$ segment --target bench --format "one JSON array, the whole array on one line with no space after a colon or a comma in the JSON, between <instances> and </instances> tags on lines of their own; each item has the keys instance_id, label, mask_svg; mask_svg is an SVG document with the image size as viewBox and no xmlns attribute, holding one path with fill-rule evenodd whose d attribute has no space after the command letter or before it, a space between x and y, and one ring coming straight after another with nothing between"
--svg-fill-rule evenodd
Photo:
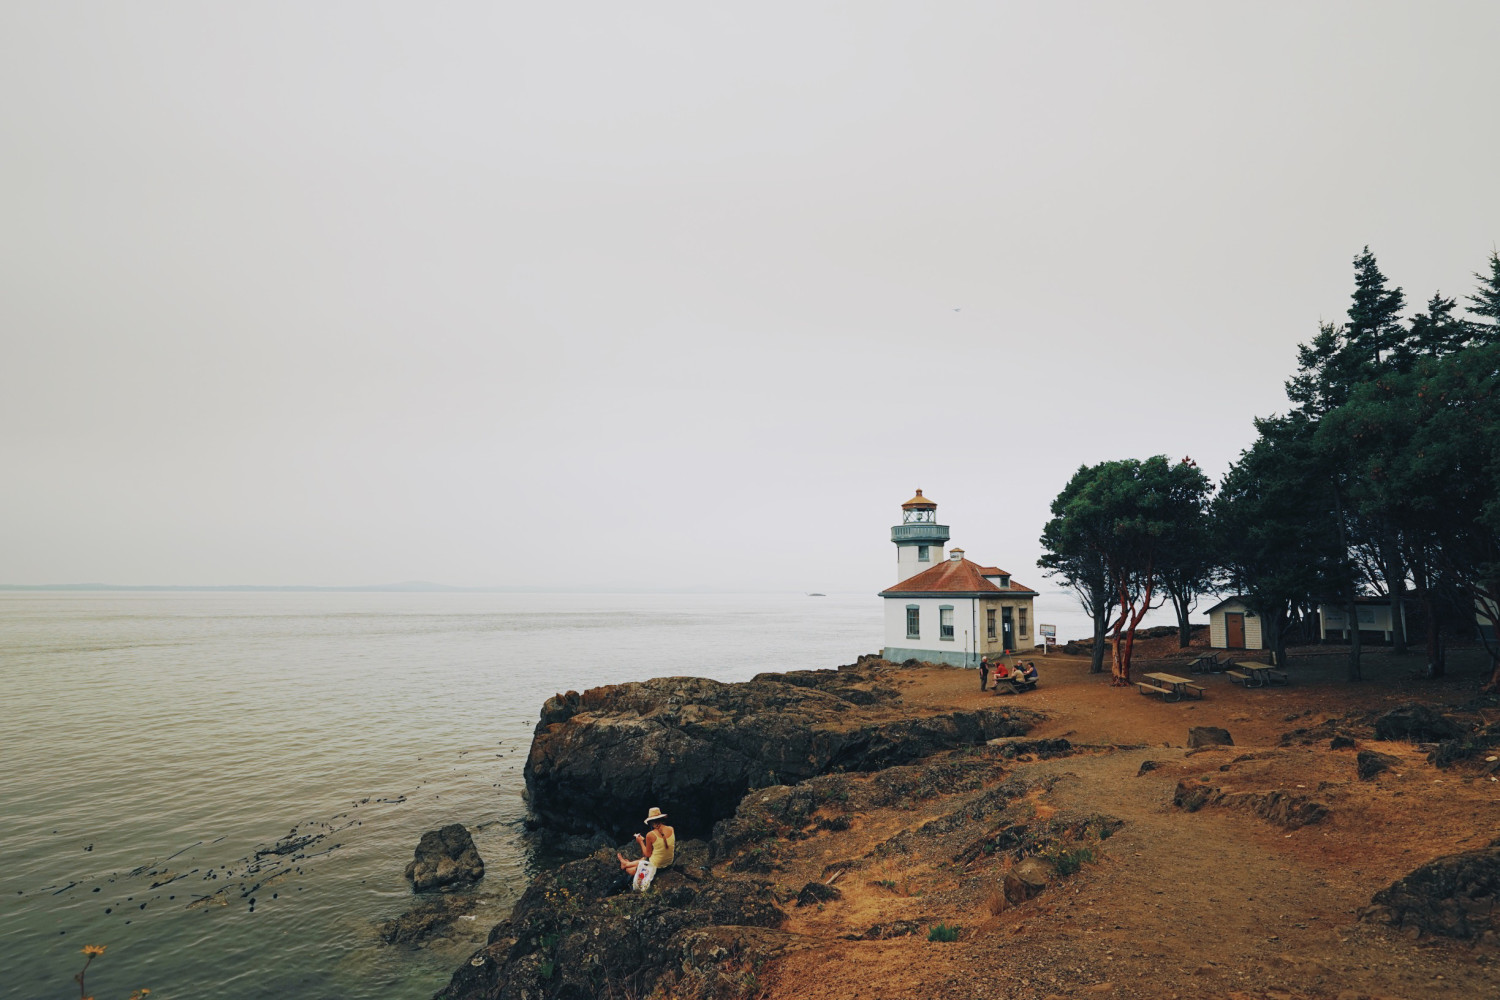
<instances>
[{"instance_id":1,"label":"bench","mask_svg":"<svg viewBox=\"0 0 1500 1000\"><path fill-rule=\"evenodd\" d=\"M1242 671L1233 669L1225 671L1226 675L1233 680L1246 686L1253 686L1258 683L1251 675Z\"/></svg>"},{"instance_id":2,"label":"bench","mask_svg":"<svg viewBox=\"0 0 1500 1000\"><path fill-rule=\"evenodd\" d=\"M1164 696L1162 700L1171 701L1179 700L1180 695L1175 690L1158 686L1144 682L1137 682L1141 694L1144 695L1155 693Z\"/></svg>"},{"instance_id":3,"label":"bench","mask_svg":"<svg viewBox=\"0 0 1500 1000\"><path fill-rule=\"evenodd\" d=\"M1198 685L1194 684L1183 684L1181 687L1185 693L1189 693L1193 694L1200 700L1204 697L1205 689Z\"/></svg>"},{"instance_id":4,"label":"bench","mask_svg":"<svg viewBox=\"0 0 1500 1000\"><path fill-rule=\"evenodd\" d=\"M1018 694L1036 688L1037 681L1014 680L1008 677L994 679L994 689L996 693ZM1002 685L1006 689L1002 692Z\"/></svg>"}]
</instances>

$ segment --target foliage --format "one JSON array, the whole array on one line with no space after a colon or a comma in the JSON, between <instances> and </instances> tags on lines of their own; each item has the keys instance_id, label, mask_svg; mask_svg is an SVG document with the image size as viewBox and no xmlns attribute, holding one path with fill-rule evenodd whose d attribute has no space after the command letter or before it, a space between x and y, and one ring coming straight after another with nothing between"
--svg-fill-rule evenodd
<instances>
[{"instance_id":1,"label":"foliage","mask_svg":"<svg viewBox=\"0 0 1500 1000\"><path fill-rule=\"evenodd\" d=\"M929 929L928 941L947 942L954 942L958 940L961 929L958 925L950 925L939 923Z\"/></svg>"},{"instance_id":2,"label":"foliage","mask_svg":"<svg viewBox=\"0 0 1500 1000\"><path fill-rule=\"evenodd\" d=\"M1090 588L1096 587L1100 566L1107 589L1094 602L1097 637L1098 607L1111 605L1114 616L1112 631L1113 680L1119 684L1128 684L1135 629L1148 610L1159 605L1164 592L1160 588L1162 567L1172 565L1177 554L1188 551L1187 531L1201 519L1209 482L1190 459L1175 464L1160 454L1145 460L1126 459L1080 468L1053 505L1054 516L1043 531L1042 543L1047 552L1041 561L1043 567L1055 568L1069 580L1088 578Z\"/></svg>"}]
</instances>

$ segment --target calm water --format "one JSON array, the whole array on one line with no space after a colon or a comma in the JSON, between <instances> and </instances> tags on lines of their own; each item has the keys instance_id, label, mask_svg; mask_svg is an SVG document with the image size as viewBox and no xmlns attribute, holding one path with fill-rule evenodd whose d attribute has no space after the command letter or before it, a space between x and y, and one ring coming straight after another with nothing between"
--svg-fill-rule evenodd
<instances>
[{"instance_id":1,"label":"calm water","mask_svg":"<svg viewBox=\"0 0 1500 1000\"><path fill-rule=\"evenodd\" d=\"M873 595L678 595L2 593L0 597L0 677L7 709L0 747L0 993L27 998L70 996L84 943L109 946L89 973L89 992L105 999L150 986L154 998L429 997L514 901L532 865L520 837L522 766L539 706L554 691L681 673L738 681L761 671L835 666L880 646L880 607ZM407 910L413 898L401 873L421 832L450 821L469 825L488 867L476 916L422 950L380 946L373 925ZM1061 599L1042 599L1036 620L1058 622L1062 639L1087 633L1086 620ZM286 836L309 837L304 860L265 852Z\"/></svg>"}]
</instances>

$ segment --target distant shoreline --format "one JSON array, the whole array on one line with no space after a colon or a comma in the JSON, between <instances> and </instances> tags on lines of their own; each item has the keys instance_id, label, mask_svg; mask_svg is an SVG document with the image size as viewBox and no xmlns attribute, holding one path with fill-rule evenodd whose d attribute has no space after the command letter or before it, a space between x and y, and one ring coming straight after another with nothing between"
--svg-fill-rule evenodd
<instances>
[{"instance_id":1,"label":"distant shoreline","mask_svg":"<svg viewBox=\"0 0 1500 1000\"><path fill-rule=\"evenodd\" d=\"M377 585L318 586L314 585L173 585L82 583L54 584L0 584L0 592L273 592L296 593L320 592L337 593L447 593L570 594L784 594L804 596L805 591L758 590L658 589L564 588L513 587L499 586L467 587L420 582Z\"/></svg>"}]
</instances>

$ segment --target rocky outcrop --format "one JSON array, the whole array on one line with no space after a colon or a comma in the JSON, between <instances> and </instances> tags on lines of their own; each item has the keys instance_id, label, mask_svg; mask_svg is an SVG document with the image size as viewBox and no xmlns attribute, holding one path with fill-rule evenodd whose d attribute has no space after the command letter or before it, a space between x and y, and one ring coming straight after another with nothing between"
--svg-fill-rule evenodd
<instances>
[{"instance_id":1,"label":"rocky outcrop","mask_svg":"<svg viewBox=\"0 0 1500 1000\"><path fill-rule=\"evenodd\" d=\"M1425 705L1413 703L1395 708L1376 719L1374 727L1376 739L1388 741L1397 740L1407 740L1415 742L1438 742L1460 738L1465 734L1462 726Z\"/></svg>"},{"instance_id":2,"label":"rocky outcrop","mask_svg":"<svg viewBox=\"0 0 1500 1000\"><path fill-rule=\"evenodd\" d=\"M1234 742L1229 732L1225 729L1219 727L1199 726L1189 728L1187 747L1196 748L1211 746L1233 746Z\"/></svg>"},{"instance_id":3,"label":"rocky outcrop","mask_svg":"<svg viewBox=\"0 0 1500 1000\"><path fill-rule=\"evenodd\" d=\"M484 865L467 830L460 824L450 824L440 829L424 833L415 851L415 858L405 869L405 877L412 882L414 891L448 890L457 887L466 887L484 876Z\"/></svg>"},{"instance_id":4,"label":"rocky outcrop","mask_svg":"<svg viewBox=\"0 0 1500 1000\"><path fill-rule=\"evenodd\" d=\"M1360 750L1356 756L1357 773L1361 780L1373 780L1378 774L1401 765L1401 760L1391 755L1368 750Z\"/></svg>"},{"instance_id":5,"label":"rocky outcrop","mask_svg":"<svg viewBox=\"0 0 1500 1000\"><path fill-rule=\"evenodd\" d=\"M471 895L445 895L424 901L399 917L380 923L375 930L384 944L419 945L434 937L441 936L459 917L471 912L476 905L476 898Z\"/></svg>"},{"instance_id":6,"label":"rocky outcrop","mask_svg":"<svg viewBox=\"0 0 1500 1000\"><path fill-rule=\"evenodd\" d=\"M651 892L624 892L625 881L612 850L605 849L537 877L517 904L510 918L494 928L487 943L456 972L438 1000L535 1000L542 997L572 1000L610 996L646 996L658 988L668 995L714 995L742 974L745 962L768 959L800 945L799 939L778 930L786 917L766 880L732 875L694 882L675 866L658 873ZM707 847L701 842L679 843L679 853L692 868L706 863Z\"/></svg>"},{"instance_id":7,"label":"rocky outcrop","mask_svg":"<svg viewBox=\"0 0 1500 1000\"><path fill-rule=\"evenodd\" d=\"M1328 814L1328 806L1309 797L1296 795L1279 789L1267 791L1228 792L1202 782L1182 780L1177 784L1172 803L1185 811L1194 812L1206 806L1242 809L1285 829L1295 829L1318 822Z\"/></svg>"},{"instance_id":8,"label":"rocky outcrop","mask_svg":"<svg viewBox=\"0 0 1500 1000\"><path fill-rule=\"evenodd\" d=\"M1374 895L1371 907L1362 914L1363 918L1400 928L1415 938L1428 933L1455 938L1480 938L1493 944L1500 935L1500 840L1495 840L1485 849L1441 857L1426 864Z\"/></svg>"},{"instance_id":9,"label":"rocky outcrop","mask_svg":"<svg viewBox=\"0 0 1500 1000\"><path fill-rule=\"evenodd\" d=\"M1039 716L1024 709L1008 707L922 716L900 715L894 665L869 660L837 670L760 675L746 683L726 684L703 678L664 678L557 695L544 705L525 769L530 824L565 834L602 835L616 842L637 831L649 806L662 806L681 837L706 836L716 821L733 815L742 798L752 789L800 782L824 773L877 770L913 761L943 750L980 744L995 737L1024 734Z\"/></svg>"}]
</instances>

